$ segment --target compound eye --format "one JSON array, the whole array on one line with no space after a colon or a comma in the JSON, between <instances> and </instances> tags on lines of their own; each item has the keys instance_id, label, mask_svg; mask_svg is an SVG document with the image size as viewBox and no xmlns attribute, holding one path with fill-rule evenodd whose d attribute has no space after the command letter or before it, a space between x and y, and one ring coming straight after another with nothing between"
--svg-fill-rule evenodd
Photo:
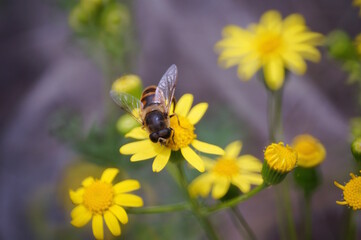
<instances>
[{"instance_id":1,"label":"compound eye","mask_svg":"<svg viewBox=\"0 0 361 240\"><path fill-rule=\"evenodd\" d=\"M157 143L158 141L159 136L157 132L154 132L150 134L149 137L152 142Z\"/></svg>"}]
</instances>

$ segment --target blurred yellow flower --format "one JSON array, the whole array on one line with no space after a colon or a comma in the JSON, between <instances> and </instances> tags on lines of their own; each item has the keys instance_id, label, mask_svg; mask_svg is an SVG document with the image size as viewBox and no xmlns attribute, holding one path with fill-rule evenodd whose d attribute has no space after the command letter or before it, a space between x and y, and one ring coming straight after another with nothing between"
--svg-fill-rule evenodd
<instances>
[{"instance_id":1,"label":"blurred yellow flower","mask_svg":"<svg viewBox=\"0 0 361 240\"><path fill-rule=\"evenodd\" d=\"M359 56L361 56L361 33L357 35L354 42L355 42L356 49ZM360 1L360 6L361 4L361 0Z\"/></svg>"},{"instance_id":2,"label":"blurred yellow flower","mask_svg":"<svg viewBox=\"0 0 361 240\"><path fill-rule=\"evenodd\" d=\"M223 30L223 39L217 43L215 47L216 51L220 53L219 62L222 67L228 68L238 64L238 75L241 79L248 80L261 68L263 68L263 73L266 85L272 90L277 90L282 87L285 76L285 69L300 75L304 74L306 70L306 66L305 59L316 62L320 61L320 53L316 47L322 43L323 36L318 33L310 31L306 25L303 16L299 14L294 14L290 15L283 20L279 12L273 10L265 12L260 19L259 24L250 24L246 30L234 25L226 26Z\"/></svg>"},{"instance_id":3,"label":"blurred yellow flower","mask_svg":"<svg viewBox=\"0 0 361 240\"><path fill-rule=\"evenodd\" d=\"M353 5L357 7L360 7L360 11L359 14L361 17L361 0L353 0Z\"/></svg>"},{"instance_id":4,"label":"blurred yellow flower","mask_svg":"<svg viewBox=\"0 0 361 240\"><path fill-rule=\"evenodd\" d=\"M274 143L273 143L267 147L264 154L264 158L267 163L270 167L272 169L282 173L289 172L296 166L297 160L297 152L289 146L287 144L285 147L283 142L279 142L278 144Z\"/></svg>"},{"instance_id":5,"label":"blurred yellow flower","mask_svg":"<svg viewBox=\"0 0 361 240\"><path fill-rule=\"evenodd\" d=\"M160 143L153 143L149 138L149 133L141 127L135 128L124 136L140 140L135 142L130 143L123 145L120 149L120 154L132 155L130 160L133 162L150 159L155 157L152 168L154 172L159 172L165 167L170 158L171 152L180 150L183 156L188 163L202 173L205 169L203 160L200 157L190 146L191 145L198 151L211 154L221 155L225 152L220 147L197 140L197 136L194 132L195 128L194 126L202 118L208 107L208 103L199 103L191 109L193 101L193 95L189 94L186 94L181 97L176 105L174 112L176 115L170 118L170 126L173 130L173 133L171 137L165 145L161 145Z\"/></svg>"},{"instance_id":6,"label":"blurred yellow flower","mask_svg":"<svg viewBox=\"0 0 361 240\"><path fill-rule=\"evenodd\" d=\"M93 177L89 177L83 180L82 187L74 191L70 189L69 194L72 201L76 206L71 213L71 224L76 227L82 227L88 223L92 218L92 226L94 237L97 239L104 239L103 222L103 218L111 233L115 236L119 236L121 232L119 221L125 225L128 221L128 217L126 212L122 206L131 207L138 207L143 206L143 200L138 196L128 193L129 192L139 189L141 184L136 180L126 180L113 185L112 182L115 177L118 173L118 169L112 168L108 168L103 173L100 179L94 179Z\"/></svg>"},{"instance_id":7,"label":"blurred yellow flower","mask_svg":"<svg viewBox=\"0 0 361 240\"><path fill-rule=\"evenodd\" d=\"M292 144L293 149L298 152L298 163L297 161L298 166L306 168L314 167L320 164L325 159L326 155L326 151L324 147L320 141L312 136L307 134L303 134L305 135L299 135L294 138Z\"/></svg>"},{"instance_id":8,"label":"blurred yellow flower","mask_svg":"<svg viewBox=\"0 0 361 240\"><path fill-rule=\"evenodd\" d=\"M342 201L336 201L337 204L342 205L346 205L350 206L354 210L356 210L361 209L361 190L360 192L361 186L361 178L360 176L356 176L352 173L350 173L351 178L349 182L344 186L335 181L334 182L335 185L340 188L343 192L344 200Z\"/></svg>"},{"instance_id":9,"label":"blurred yellow flower","mask_svg":"<svg viewBox=\"0 0 361 240\"><path fill-rule=\"evenodd\" d=\"M212 189L212 197L216 199L222 198L228 191L231 183L244 193L250 192L251 184L256 185L262 184L263 180L261 175L262 163L256 158L250 155L246 155L238 156L242 148L242 144L240 141L236 141L229 144L225 149L225 154L217 159L216 161L204 158L206 168L206 172L198 177L190 184L189 189L191 195L195 196L199 195L206 198Z\"/></svg>"},{"instance_id":10,"label":"blurred yellow flower","mask_svg":"<svg viewBox=\"0 0 361 240\"><path fill-rule=\"evenodd\" d=\"M117 129L119 132L120 133L124 135L136 127L140 126L139 125L139 122L134 119L130 114L123 114L118 120L116 124Z\"/></svg>"},{"instance_id":11,"label":"blurred yellow flower","mask_svg":"<svg viewBox=\"0 0 361 240\"><path fill-rule=\"evenodd\" d=\"M132 74L128 74L130 75L125 75L119 78L113 82L111 89L116 92L123 92L134 95L135 96L139 98L142 90L142 82L139 76Z\"/></svg>"}]
</instances>

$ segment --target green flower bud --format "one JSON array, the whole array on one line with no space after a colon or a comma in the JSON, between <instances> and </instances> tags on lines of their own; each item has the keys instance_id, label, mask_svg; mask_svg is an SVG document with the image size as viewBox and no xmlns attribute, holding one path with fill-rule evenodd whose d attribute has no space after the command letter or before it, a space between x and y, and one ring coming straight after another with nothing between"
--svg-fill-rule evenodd
<instances>
[{"instance_id":1,"label":"green flower bud","mask_svg":"<svg viewBox=\"0 0 361 240\"><path fill-rule=\"evenodd\" d=\"M309 197L316 189L320 184L321 183L321 179L319 175L320 175L317 169L318 168L312 167L313 168L296 167L294 171L294 177L296 185L303 189L306 196Z\"/></svg>"},{"instance_id":2,"label":"green flower bud","mask_svg":"<svg viewBox=\"0 0 361 240\"><path fill-rule=\"evenodd\" d=\"M361 163L361 137L356 138L352 143L351 146L351 150L353 155L355 159L358 163Z\"/></svg>"}]
</instances>

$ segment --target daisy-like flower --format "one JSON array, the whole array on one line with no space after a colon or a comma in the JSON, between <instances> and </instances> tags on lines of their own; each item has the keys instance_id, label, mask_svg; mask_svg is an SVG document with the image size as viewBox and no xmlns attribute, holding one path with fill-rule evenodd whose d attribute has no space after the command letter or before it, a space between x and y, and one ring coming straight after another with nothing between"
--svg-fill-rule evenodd
<instances>
[{"instance_id":1,"label":"daisy-like flower","mask_svg":"<svg viewBox=\"0 0 361 240\"><path fill-rule=\"evenodd\" d=\"M359 14L361 17L361 0L353 0L353 5L360 8L360 10Z\"/></svg>"},{"instance_id":2,"label":"daisy-like flower","mask_svg":"<svg viewBox=\"0 0 361 240\"><path fill-rule=\"evenodd\" d=\"M216 199L222 198L228 191L231 184L237 187L241 192L246 193L250 191L251 185L260 185L263 181L261 174L262 164L258 159L250 155L246 155L238 156L242 148L242 142L236 141L229 144L225 149L225 154L215 161L208 159L204 159L206 166L206 172L198 177L190 184L189 189L191 195L195 196L199 195L206 198L212 189L212 197Z\"/></svg>"},{"instance_id":3,"label":"daisy-like flower","mask_svg":"<svg viewBox=\"0 0 361 240\"><path fill-rule=\"evenodd\" d=\"M170 118L170 126L173 130L173 134L165 145L161 145L160 143L153 143L149 138L149 133L141 127L135 128L124 136L140 140L138 141L123 145L120 149L120 154L132 155L130 160L133 162L155 158L153 162L152 168L154 172L159 172L164 168L169 160L172 151L180 151L184 158L188 163L202 173L205 168L203 160L201 158L190 146L201 152L212 154L221 155L225 152L220 147L197 140L197 136L194 132L195 128L194 126L202 118L208 107L208 103L200 103L191 108L193 101L193 95L189 94L184 94L179 100L174 111L175 115Z\"/></svg>"},{"instance_id":4,"label":"daisy-like flower","mask_svg":"<svg viewBox=\"0 0 361 240\"><path fill-rule=\"evenodd\" d=\"M342 201L336 201L337 204L342 205L347 205L353 209L353 210L357 210L361 209L361 200L360 202L361 196L361 190L360 192L361 186L361 178L360 176L356 176L352 173L350 173L351 178L349 182L344 186L335 181L334 182L335 185L342 190L343 190L343 194L344 200Z\"/></svg>"},{"instance_id":5,"label":"daisy-like flower","mask_svg":"<svg viewBox=\"0 0 361 240\"><path fill-rule=\"evenodd\" d=\"M111 233L115 236L119 236L121 232L119 221L120 222L125 225L128 221L128 217L126 212L123 207L139 207L143 206L143 200L138 196L128 193L140 188L140 183L136 180L124 180L114 185L111 183L120 170L113 168L108 168L103 173L100 179L95 179L91 176L82 181L82 187L75 191L71 190L69 192L72 202L77 205L71 212L71 224L76 227L82 227L92 220L92 226L94 237L97 239L104 239L103 222L103 218Z\"/></svg>"},{"instance_id":6,"label":"daisy-like flower","mask_svg":"<svg viewBox=\"0 0 361 240\"><path fill-rule=\"evenodd\" d=\"M267 147L264 153L264 162L262 170L262 175L265 182L270 185L279 183L284 179L287 174L296 167L298 156L297 152L292 148L288 145L285 146L283 142L273 143L268 146Z\"/></svg>"},{"instance_id":7,"label":"daisy-like flower","mask_svg":"<svg viewBox=\"0 0 361 240\"><path fill-rule=\"evenodd\" d=\"M322 44L322 35L318 33L310 31L306 25L303 16L299 14L294 14L290 15L283 20L279 12L272 10L263 14L260 20L259 24L250 24L246 30L234 25L226 26L223 30L223 39L217 43L215 47L216 51L220 53L219 62L223 67L228 68L238 64L238 75L241 79L248 80L261 68L263 68L263 73L266 85L272 90L276 90L282 87L285 75L285 69L300 75L304 74L306 70L306 66L305 59L316 62L320 60L320 52L315 47Z\"/></svg>"},{"instance_id":8,"label":"daisy-like flower","mask_svg":"<svg viewBox=\"0 0 361 240\"><path fill-rule=\"evenodd\" d=\"M298 163L297 161L298 166L306 168L314 167L318 165L322 162L323 162L326 156L326 151L324 147L320 141L312 136L307 134L302 134L304 135L299 135L294 138L292 144L293 149L297 151L298 155Z\"/></svg>"}]
</instances>

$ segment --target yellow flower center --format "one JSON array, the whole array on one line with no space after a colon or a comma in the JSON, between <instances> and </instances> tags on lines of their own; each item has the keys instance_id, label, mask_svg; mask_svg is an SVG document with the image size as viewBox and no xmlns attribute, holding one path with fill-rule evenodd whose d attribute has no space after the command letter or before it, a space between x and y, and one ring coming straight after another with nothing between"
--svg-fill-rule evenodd
<instances>
[{"instance_id":1,"label":"yellow flower center","mask_svg":"<svg viewBox=\"0 0 361 240\"><path fill-rule=\"evenodd\" d=\"M297 162L298 156L297 157L297 152L287 145L285 147L283 142L281 142L277 144L273 143L266 148L264 155L265 161L267 162L271 169L282 172L288 172L292 170L295 166Z\"/></svg>"},{"instance_id":2,"label":"yellow flower center","mask_svg":"<svg viewBox=\"0 0 361 240\"><path fill-rule=\"evenodd\" d=\"M343 193L344 195L344 199L350 207L352 207L354 210L361 209L361 177L356 177L356 176L352 174L352 179L345 185Z\"/></svg>"},{"instance_id":3,"label":"yellow flower center","mask_svg":"<svg viewBox=\"0 0 361 240\"><path fill-rule=\"evenodd\" d=\"M94 183L89 186L85 188L83 199L84 204L92 213L96 213L101 214L105 211L112 205L114 193L111 184L96 180Z\"/></svg>"},{"instance_id":4,"label":"yellow flower center","mask_svg":"<svg viewBox=\"0 0 361 240\"><path fill-rule=\"evenodd\" d=\"M220 158L215 164L213 168L213 172L218 175L227 177L231 177L236 175L239 174L239 170L240 170L235 160L230 158Z\"/></svg>"},{"instance_id":5,"label":"yellow flower center","mask_svg":"<svg viewBox=\"0 0 361 240\"><path fill-rule=\"evenodd\" d=\"M261 34L257 40L256 43L257 49L261 56L272 54L278 52L281 46L282 46L282 42L283 42L281 37L280 34L272 32L266 32L262 34Z\"/></svg>"},{"instance_id":6,"label":"yellow flower center","mask_svg":"<svg viewBox=\"0 0 361 240\"><path fill-rule=\"evenodd\" d=\"M168 147L175 151L179 150L179 149L187 146L195 139L197 135L194 132L194 126L190 123L186 117L176 115L170 118L170 126L173 130L173 133L166 145Z\"/></svg>"}]
</instances>

